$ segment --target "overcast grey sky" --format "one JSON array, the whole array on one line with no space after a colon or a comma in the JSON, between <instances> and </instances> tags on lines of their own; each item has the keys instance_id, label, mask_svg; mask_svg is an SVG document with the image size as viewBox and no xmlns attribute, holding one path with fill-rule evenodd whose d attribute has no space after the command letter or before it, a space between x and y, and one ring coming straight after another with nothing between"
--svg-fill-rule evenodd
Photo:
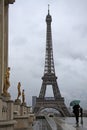
<instances>
[{"instance_id":1,"label":"overcast grey sky","mask_svg":"<svg viewBox=\"0 0 87 130\"><path fill-rule=\"evenodd\" d=\"M58 77L58 83L60 91L62 95L65 99L65 103L68 105L71 100L76 99L80 99L81 101L81 105L85 105L84 106L85 109L87 106L87 0L33 0L15 0L17 1L13 4L15 5L10 5L9 12L9 65L11 68L11 73L10 78L11 84L10 91L13 99L17 98L17 84L20 80L22 87L21 85L21 90L25 89L26 98L26 102L31 106L32 96L37 95L38 97L42 82L41 77L43 76L45 59L46 36L46 24L45 20L47 13L48 8L48 4L50 4L50 13L52 17L52 35L53 49L55 66L56 74ZM46 95L48 96L52 96L52 89L47 88Z\"/></svg>"}]
</instances>

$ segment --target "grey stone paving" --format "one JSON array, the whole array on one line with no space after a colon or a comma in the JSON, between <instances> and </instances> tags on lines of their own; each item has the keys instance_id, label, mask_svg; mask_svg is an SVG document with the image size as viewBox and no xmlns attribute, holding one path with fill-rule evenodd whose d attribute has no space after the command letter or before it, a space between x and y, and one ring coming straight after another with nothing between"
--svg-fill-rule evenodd
<instances>
[{"instance_id":1,"label":"grey stone paving","mask_svg":"<svg viewBox=\"0 0 87 130\"><path fill-rule=\"evenodd\" d=\"M84 118L83 121L83 125L79 123L79 126L76 126L75 122L75 118L67 118L63 119L65 118L59 119L61 118L56 118L53 120L57 121L55 122L59 124L57 125L60 125L62 129L63 130L87 130L87 118Z\"/></svg>"},{"instance_id":2,"label":"grey stone paving","mask_svg":"<svg viewBox=\"0 0 87 130\"><path fill-rule=\"evenodd\" d=\"M83 118L83 125L80 124L80 122L78 128L75 123L75 118L62 118L58 117L60 118L56 117L53 117L49 118L51 117L46 117L46 120L48 121L42 120L38 120L35 125L34 124L33 130L87 130L87 118Z\"/></svg>"}]
</instances>

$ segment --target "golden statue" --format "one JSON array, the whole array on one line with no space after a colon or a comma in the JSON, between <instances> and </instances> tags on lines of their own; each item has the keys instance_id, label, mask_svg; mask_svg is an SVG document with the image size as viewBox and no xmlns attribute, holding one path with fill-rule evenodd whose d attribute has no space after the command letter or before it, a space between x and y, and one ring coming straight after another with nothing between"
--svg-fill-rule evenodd
<instances>
[{"instance_id":1,"label":"golden statue","mask_svg":"<svg viewBox=\"0 0 87 130\"><path fill-rule=\"evenodd\" d=\"M22 83L18 82L18 87L17 85L18 90L18 94L17 98L18 100L21 95L21 89L20 91L21 84Z\"/></svg>"},{"instance_id":2,"label":"golden statue","mask_svg":"<svg viewBox=\"0 0 87 130\"><path fill-rule=\"evenodd\" d=\"M22 103L25 103L25 99L24 88L22 91Z\"/></svg>"},{"instance_id":3,"label":"golden statue","mask_svg":"<svg viewBox=\"0 0 87 130\"><path fill-rule=\"evenodd\" d=\"M10 74L10 67L8 67L6 72L5 75L4 80L3 93L5 96L10 96L9 92L8 94L8 89L10 86L10 80L9 82Z\"/></svg>"}]
</instances>

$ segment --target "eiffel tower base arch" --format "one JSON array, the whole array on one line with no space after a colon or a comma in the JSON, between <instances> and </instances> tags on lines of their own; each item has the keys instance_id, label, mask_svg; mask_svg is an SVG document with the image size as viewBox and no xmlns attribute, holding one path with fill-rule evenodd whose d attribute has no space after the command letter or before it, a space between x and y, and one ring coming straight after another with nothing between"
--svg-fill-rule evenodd
<instances>
[{"instance_id":1,"label":"eiffel tower base arch","mask_svg":"<svg viewBox=\"0 0 87 130\"><path fill-rule=\"evenodd\" d=\"M43 99L41 98L36 98L36 104L33 110L33 111L37 116L39 114L42 109L49 108L53 108L57 110L61 113L61 116L65 117L69 117L70 115L70 114L64 102L64 98L63 97L61 98L52 100L48 100L44 98Z\"/></svg>"}]
</instances>

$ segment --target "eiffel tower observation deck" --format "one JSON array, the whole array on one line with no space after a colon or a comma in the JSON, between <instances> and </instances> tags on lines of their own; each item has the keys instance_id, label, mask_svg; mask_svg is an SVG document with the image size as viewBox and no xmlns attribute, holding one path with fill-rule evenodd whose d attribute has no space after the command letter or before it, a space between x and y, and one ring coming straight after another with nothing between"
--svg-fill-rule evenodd
<instances>
[{"instance_id":1,"label":"eiffel tower observation deck","mask_svg":"<svg viewBox=\"0 0 87 130\"><path fill-rule=\"evenodd\" d=\"M51 26L52 18L50 14L49 5L48 6L48 13L46 17L47 30L46 35L46 48L45 61L44 74L42 78L42 84L41 89L39 95L39 96L36 100L36 104L34 110L35 113L37 113L43 109L46 108L52 108L56 109L60 112L62 116L68 116L70 115L66 106L64 102L64 98L61 95L58 85L57 81L57 77L55 73L54 61L53 57L53 53L52 38ZM53 90L54 98L49 98L48 101L45 97L45 96L47 85L49 85L49 88L51 84Z\"/></svg>"}]
</instances>

